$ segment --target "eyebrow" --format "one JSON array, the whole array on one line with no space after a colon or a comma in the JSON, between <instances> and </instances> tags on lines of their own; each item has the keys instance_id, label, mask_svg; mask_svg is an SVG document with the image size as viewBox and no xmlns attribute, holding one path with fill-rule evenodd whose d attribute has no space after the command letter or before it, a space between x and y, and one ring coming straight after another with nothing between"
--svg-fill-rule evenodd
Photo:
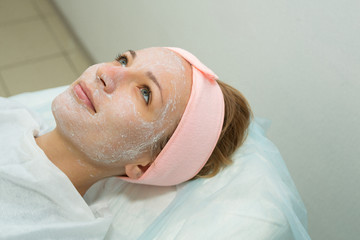
<instances>
[{"instance_id":1,"label":"eyebrow","mask_svg":"<svg viewBox=\"0 0 360 240\"><path fill-rule=\"evenodd\" d=\"M163 104L162 89L158 81L151 71L147 71L146 74L149 78L151 80L152 80L159 89L161 97L161 100Z\"/></svg>"},{"instance_id":2,"label":"eyebrow","mask_svg":"<svg viewBox=\"0 0 360 240\"><path fill-rule=\"evenodd\" d=\"M128 53L129 51L133 59L135 59L137 55L135 51L133 50L128 50Z\"/></svg>"}]
</instances>

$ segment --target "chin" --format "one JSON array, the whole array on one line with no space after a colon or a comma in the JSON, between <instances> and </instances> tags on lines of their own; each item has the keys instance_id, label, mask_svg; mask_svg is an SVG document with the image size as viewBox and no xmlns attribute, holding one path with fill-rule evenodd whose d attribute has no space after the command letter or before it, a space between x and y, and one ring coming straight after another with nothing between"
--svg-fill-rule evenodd
<instances>
[{"instance_id":1,"label":"chin","mask_svg":"<svg viewBox=\"0 0 360 240\"><path fill-rule=\"evenodd\" d=\"M71 132L71 129L76 125L80 124L81 118L78 117L81 116L81 112L82 112L79 106L79 105L74 98L72 93L71 92L71 88L68 88L67 90L55 97L55 98L52 103L51 107L54 118L58 129L61 129L63 133L63 131Z\"/></svg>"}]
</instances>

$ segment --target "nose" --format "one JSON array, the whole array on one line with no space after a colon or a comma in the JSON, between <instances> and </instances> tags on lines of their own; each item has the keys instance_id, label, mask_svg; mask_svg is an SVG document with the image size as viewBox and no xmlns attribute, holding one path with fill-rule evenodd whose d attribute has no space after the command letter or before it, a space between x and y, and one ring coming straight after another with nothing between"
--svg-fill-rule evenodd
<instances>
[{"instance_id":1,"label":"nose","mask_svg":"<svg viewBox=\"0 0 360 240\"><path fill-rule=\"evenodd\" d=\"M104 91L110 94L110 93L114 92L117 86L124 78L125 71L123 67L119 66L115 66L108 64L102 64L98 69L96 73L96 77L104 86Z\"/></svg>"}]
</instances>

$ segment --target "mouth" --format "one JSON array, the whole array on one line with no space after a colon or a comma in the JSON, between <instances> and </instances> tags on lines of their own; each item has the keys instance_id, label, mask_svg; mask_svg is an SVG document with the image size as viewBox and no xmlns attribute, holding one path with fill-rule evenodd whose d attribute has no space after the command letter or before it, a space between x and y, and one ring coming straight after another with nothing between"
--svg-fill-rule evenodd
<instances>
[{"instance_id":1,"label":"mouth","mask_svg":"<svg viewBox=\"0 0 360 240\"><path fill-rule=\"evenodd\" d=\"M81 101L85 103L85 105L89 108L95 113L96 113L96 110L93 103L90 90L86 87L86 85L80 83L74 86L74 91L76 95Z\"/></svg>"}]
</instances>

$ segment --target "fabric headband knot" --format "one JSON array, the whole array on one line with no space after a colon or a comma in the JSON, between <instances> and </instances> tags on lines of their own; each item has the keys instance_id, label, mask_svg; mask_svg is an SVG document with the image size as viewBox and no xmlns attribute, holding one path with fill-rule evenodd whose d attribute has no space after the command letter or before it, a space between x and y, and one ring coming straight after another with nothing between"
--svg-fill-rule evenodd
<instances>
[{"instance_id":1,"label":"fabric headband knot","mask_svg":"<svg viewBox=\"0 0 360 240\"><path fill-rule=\"evenodd\" d=\"M165 146L155 160L142 176L138 179L131 179L127 177L119 177L123 180L134 183L162 186L167 186L176 185L192 178L201 170L211 155L218 141L222 128L224 117L224 100L222 91L216 81L218 78L216 74L201 62L193 55L187 51L180 48L166 47L168 49L178 54L190 63L192 67L192 87L190 97L181 119L175 131Z\"/></svg>"}]
</instances>

